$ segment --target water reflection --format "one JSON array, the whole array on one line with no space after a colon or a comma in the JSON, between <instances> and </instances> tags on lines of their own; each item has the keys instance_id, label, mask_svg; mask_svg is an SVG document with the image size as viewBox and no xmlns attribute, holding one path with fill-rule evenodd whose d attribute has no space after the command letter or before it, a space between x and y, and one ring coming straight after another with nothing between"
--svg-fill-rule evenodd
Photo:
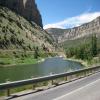
<instances>
[{"instance_id":1,"label":"water reflection","mask_svg":"<svg viewBox=\"0 0 100 100\"><path fill-rule=\"evenodd\" d=\"M60 58L56 57L54 58L49 58L44 61L44 62L32 65L30 65L16 66L12 67L0 68L0 83L5 82L5 80L9 79L11 81L21 80L33 77L37 77L42 76L50 75L50 73L55 74L66 72L77 70L83 68L83 65L79 63L70 61L63 60L63 58Z\"/></svg>"}]
</instances>

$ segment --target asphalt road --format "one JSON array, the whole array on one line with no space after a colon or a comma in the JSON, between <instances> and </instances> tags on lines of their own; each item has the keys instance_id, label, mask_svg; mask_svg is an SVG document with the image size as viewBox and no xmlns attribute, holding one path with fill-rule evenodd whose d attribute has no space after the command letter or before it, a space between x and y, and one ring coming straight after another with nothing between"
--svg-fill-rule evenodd
<instances>
[{"instance_id":1,"label":"asphalt road","mask_svg":"<svg viewBox=\"0 0 100 100\"><path fill-rule=\"evenodd\" d=\"M100 79L98 80L93 82L85 86L71 92L60 97L53 99L56 100L100 100Z\"/></svg>"},{"instance_id":2,"label":"asphalt road","mask_svg":"<svg viewBox=\"0 0 100 100\"><path fill-rule=\"evenodd\" d=\"M32 94L31 94L17 98L11 100L100 100L100 73L98 73L93 75L92 75L85 78L74 81L60 86L47 90Z\"/></svg>"}]
</instances>

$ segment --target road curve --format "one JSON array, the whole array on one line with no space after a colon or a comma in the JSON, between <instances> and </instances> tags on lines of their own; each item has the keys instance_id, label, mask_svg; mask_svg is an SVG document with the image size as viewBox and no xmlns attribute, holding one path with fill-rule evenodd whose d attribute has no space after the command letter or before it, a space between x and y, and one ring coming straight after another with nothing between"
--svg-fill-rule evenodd
<instances>
[{"instance_id":1,"label":"road curve","mask_svg":"<svg viewBox=\"0 0 100 100\"><path fill-rule=\"evenodd\" d=\"M100 100L100 94L99 96L100 92L100 72L95 74L82 79L77 80L63 85L50 89L43 91L37 93L31 94L17 98L11 100Z\"/></svg>"}]
</instances>

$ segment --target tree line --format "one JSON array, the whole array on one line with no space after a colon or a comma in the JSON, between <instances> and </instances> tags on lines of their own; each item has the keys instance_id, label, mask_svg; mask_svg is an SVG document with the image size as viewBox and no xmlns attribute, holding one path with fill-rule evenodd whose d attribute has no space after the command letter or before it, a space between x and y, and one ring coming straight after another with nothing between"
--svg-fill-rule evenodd
<instances>
[{"instance_id":1,"label":"tree line","mask_svg":"<svg viewBox=\"0 0 100 100\"><path fill-rule=\"evenodd\" d=\"M91 40L88 44L87 41L79 46L77 47L73 47L67 48L66 53L67 57L74 57L78 59L86 60L90 60L98 54L97 40L96 34L93 34L91 38Z\"/></svg>"}]
</instances>

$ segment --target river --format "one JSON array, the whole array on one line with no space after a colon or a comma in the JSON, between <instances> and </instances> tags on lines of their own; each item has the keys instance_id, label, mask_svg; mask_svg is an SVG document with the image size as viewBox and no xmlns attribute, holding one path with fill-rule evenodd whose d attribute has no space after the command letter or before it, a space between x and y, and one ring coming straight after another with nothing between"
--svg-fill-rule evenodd
<instances>
[{"instance_id":1,"label":"river","mask_svg":"<svg viewBox=\"0 0 100 100\"><path fill-rule=\"evenodd\" d=\"M62 59L64 58L57 57L53 57L55 58L48 58L43 62L37 63L39 64L27 65L20 65L16 66L2 67L0 69L0 83L3 83L7 81L8 80L12 81L16 81L30 78L35 77L37 77L49 75L52 73L52 74L56 74L65 72L74 71L79 69L83 69L84 67L83 65L77 62L66 60Z\"/></svg>"}]
</instances>

